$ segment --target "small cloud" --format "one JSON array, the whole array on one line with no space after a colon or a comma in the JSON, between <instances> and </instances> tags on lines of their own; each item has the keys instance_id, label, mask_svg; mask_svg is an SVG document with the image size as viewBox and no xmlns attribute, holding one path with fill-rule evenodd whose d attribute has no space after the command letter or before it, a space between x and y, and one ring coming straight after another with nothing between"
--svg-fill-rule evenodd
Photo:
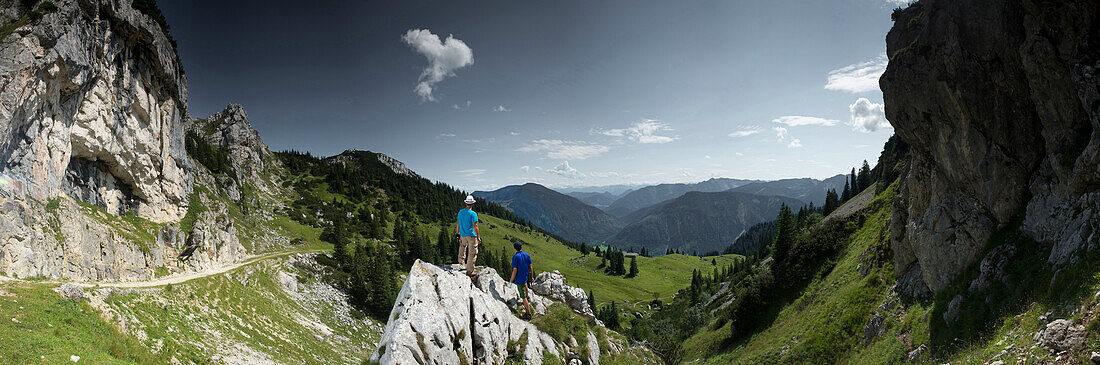
<instances>
[{"instance_id":1,"label":"small cloud","mask_svg":"<svg viewBox=\"0 0 1100 365\"><path fill-rule=\"evenodd\" d=\"M864 144L856 144L858 145L853 145L850 147L855 148L866 148L870 147L870 145Z\"/></svg>"},{"instance_id":2,"label":"small cloud","mask_svg":"<svg viewBox=\"0 0 1100 365\"><path fill-rule=\"evenodd\" d=\"M747 129L743 130L739 130L731 133L727 136L736 138L739 137L744 137L752 135L757 133L760 131L757 129Z\"/></svg>"},{"instance_id":3,"label":"small cloud","mask_svg":"<svg viewBox=\"0 0 1100 365\"><path fill-rule=\"evenodd\" d=\"M579 171L571 166L568 161L563 161L562 163L551 169L546 171L554 174L569 178L576 179L580 177Z\"/></svg>"},{"instance_id":4,"label":"small cloud","mask_svg":"<svg viewBox=\"0 0 1100 365\"><path fill-rule=\"evenodd\" d=\"M879 90L878 80L885 70L889 61L884 53L874 59L856 64L849 65L829 72L827 78L827 82L824 88L828 90L845 91L853 93L858 93ZM909 0L887 0L890 2L901 5L908 4Z\"/></svg>"},{"instance_id":5,"label":"small cloud","mask_svg":"<svg viewBox=\"0 0 1100 365\"><path fill-rule=\"evenodd\" d=\"M439 136L439 137L444 138L448 138L455 137L456 135L452 133L441 133Z\"/></svg>"},{"instance_id":6,"label":"small cloud","mask_svg":"<svg viewBox=\"0 0 1100 365\"><path fill-rule=\"evenodd\" d=\"M444 41L427 29L409 29L401 38L403 42L411 46L414 50L427 58L428 64L419 77L417 85L414 90L423 100L435 101L433 90L434 86L448 76L454 76L454 70L473 64L472 49L462 41L449 35Z\"/></svg>"},{"instance_id":7,"label":"small cloud","mask_svg":"<svg viewBox=\"0 0 1100 365\"><path fill-rule=\"evenodd\" d=\"M458 110L462 109L458 104L454 104L453 103L452 108Z\"/></svg>"},{"instance_id":8,"label":"small cloud","mask_svg":"<svg viewBox=\"0 0 1100 365\"><path fill-rule=\"evenodd\" d=\"M788 135L788 131L786 128L782 127L773 127L773 130L777 132L777 136L779 141L782 141L786 139Z\"/></svg>"},{"instance_id":9,"label":"small cloud","mask_svg":"<svg viewBox=\"0 0 1100 365\"><path fill-rule=\"evenodd\" d=\"M739 152L736 152L735 155L739 156L743 156L743 153Z\"/></svg>"},{"instance_id":10,"label":"small cloud","mask_svg":"<svg viewBox=\"0 0 1100 365\"><path fill-rule=\"evenodd\" d=\"M851 124L854 130L867 133L876 131L882 129L893 128L885 117L884 110L884 104L873 103L866 98L858 98L854 103L849 106L851 114Z\"/></svg>"},{"instance_id":11,"label":"small cloud","mask_svg":"<svg viewBox=\"0 0 1100 365\"><path fill-rule=\"evenodd\" d=\"M466 105L468 108L471 104L471 101L469 100L466 101Z\"/></svg>"},{"instance_id":12,"label":"small cloud","mask_svg":"<svg viewBox=\"0 0 1100 365\"><path fill-rule=\"evenodd\" d=\"M521 135L520 134L520 132L514 131L510 132L510 135L515 136Z\"/></svg>"},{"instance_id":13,"label":"small cloud","mask_svg":"<svg viewBox=\"0 0 1100 365\"><path fill-rule=\"evenodd\" d=\"M524 172L529 172L531 168L527 165L525 165L520 167L520 170Z\"/></svg>"},{"instance_id":14,"label":"small cloud","mask_svg":"<svg viewBox=\"0 0 1100 365\"><path fill-rule=\"evenodd\" d=\"M789 148L798 148L802 147L802 145L799 139L794 137L788 145Z\"/></svg>"},{"instance_id":15,"label":"small cloud","mask_svg":"<svg viewBox=\"0 0 1100 365\"><path fill-rule=\"evenodd\" d=\"M473 177L481 175L485 173L487 171L484 169L467 169L463 170L460 170L454 171L467 177Z\"/></svg>"},{"instance_id":16,"label":"small cloud","mask_svg":"<svg viewBox=\"0 0 1100 365\"><path fill-rule=\"evenodd\" d=\"M710 155L706 155L705 154L704 159L711 159L711 156Z\"/></svg>"},{"instance_id":17,"label":"small cloud","mask_svg":"<svg viewBox=\"0 0 1100 365\"><path fill-rule=\"evenodd\" d=\"M823 126L832 126L838 123L840 121L815 117L803 116L782 116L773 120L773 122L790 126L822 125Z\"/></svg>"},{"instance_id":18,"label":"small cloud","mask_svg":"<svg viewBox=\"0 0 1100 365\"><path fill-rule=\"evenodd\" d=\"M691 178L696 176L689 170L690 169L685 168L680 168L679 171L681 176L684 177Z\"/></svg>"},{"instance_id":19,"label":"small cloud","mask_svg":"<svg viewBox=\"0 0 1100 365\"><path fill-rule=\"evenodd\" d=\"M493 111L498 112L510 112L510 109L508 109L501 105L496 106L498 107L493 108Z\"/></svg>"},{"instance_id":20,"label":"small cloud","mask_svg":"<svg viewBox=\"0 0 1100 365\"><path fill-rule=\"evenodd\" d=\"M562 160L581 160L597 156L610 150L607 146L571 141L541 139L534 140L518 149L519 152L544 152L548 158Z\"/></svg>"},{"instance_id":21,"label":"small cloud","mask_svg":"<svg viewBox=\"0 0 1100 365\"><path fill-rule=\"evenodd\" d=\"M663 136L655 134L661 131L669 131L674 130L666 124L654 119L646 119L642 121L635 123L630 128L602 130L593 130L592 132L608 136L625 137L634 142L646 144L655 144L672 142L676 137Z\"/></svg>"}]
</instances>

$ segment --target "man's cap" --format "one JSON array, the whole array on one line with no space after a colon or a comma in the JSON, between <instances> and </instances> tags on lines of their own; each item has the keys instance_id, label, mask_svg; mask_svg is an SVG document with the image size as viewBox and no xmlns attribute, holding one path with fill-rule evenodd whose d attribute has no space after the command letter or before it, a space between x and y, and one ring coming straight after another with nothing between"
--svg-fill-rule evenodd
<instances>
[{"instance_id":1,"label":"man's cap","mask_svg":"<svg viewBox=\"0 0 1100 365\"><path fill-rule=\"evenodd\" d=\"M476 201L472 195L468 195L465 199L464 202L467 204L474 204Z\"/></svg>"}]
</instances>

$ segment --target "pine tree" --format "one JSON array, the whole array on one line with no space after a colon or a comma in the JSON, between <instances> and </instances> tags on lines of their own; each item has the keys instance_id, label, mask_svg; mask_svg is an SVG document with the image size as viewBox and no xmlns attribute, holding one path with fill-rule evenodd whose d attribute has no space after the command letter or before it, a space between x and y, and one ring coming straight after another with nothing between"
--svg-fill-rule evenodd
<instances>
[{"instance_id":1,"label":"pine tree","mask_svg":"<svg viewBox=\"0 0 1100 365\"><path fill-rule=\"evenodd\" d=\"M452 256L449 251L449 247L450 239L448 234L448 226L444 225L440 230L437 240L436 246L437 254L437 260L440 265L444 265L452 262L451 260Z\"/></svg>"},{"instance_id":2,"label":"pine tree","mask_svg":"<svg viewBox=\"0 0 1100 365\"><path fill-rule=\"evenodd\" d=\"M636 277L639 271L637 265L636 261L636 257L632 257L631 262L629 274L629 277Z\"/></svg>"},{"instance_id":3,"label":"pine tree","mask_svg":"<svg viewBox=\"0 0 1100 365\"><path fill-rule=\"evenodd\" d=\"M781 207L780 212L777 218L777 230L773 254L777 263L781 262L786 259L788 253L793 244L796 227L795 222L789 207L784 204Z\"/></svg>"},{"instance_id":4,"label":"pine tree","mask_svg":"<svg viewBox=\"0 0 1100 365\"><path fill-rule=\"evenodd\" d=\"M852 194L850 186L848 181L846 180L843 191L840 201L841 204L845 202L851 198Z\"/></svg>"},{"instance_id":5,"label":"pine tree","mask_svg":"<svg viewBox=\"0 0 1100 365\"><path fill-rule=\"evenodd\" d=\"M867 161L864 159L862 166L859 171L859 178L860 192L861 192L870 186L874 182L871 170Z\"/></svg>"},{"instance_id":6,"label":"pine tree","mask_svg":"<svg viewBox=\"0 0 1100 365\"><path fill-rule=\"evenodd\" d=\"M334 258L340 265L345 267L348 266L348 258L346 249L347 241L347 234L344 219L338 214L333 224L333 237L332 237L334 248Z\"/></svg>"}]
</instances>

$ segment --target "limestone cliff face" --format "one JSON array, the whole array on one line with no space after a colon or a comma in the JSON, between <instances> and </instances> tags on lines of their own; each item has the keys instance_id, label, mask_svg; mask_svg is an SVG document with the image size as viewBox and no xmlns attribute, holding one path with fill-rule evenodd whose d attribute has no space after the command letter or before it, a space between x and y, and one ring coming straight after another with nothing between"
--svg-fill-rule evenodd
<instances>
[{"instance_id":1,"label":"limestone cliff face","mask_svg":"<svg viewBox=\"0 0 1100 365\"><path fill-rule=\"evenodd\" d=\"M912 146L912 154L892 219L892 241L900 289L912 295L926 295L944 288L980 255L992 232L1022 218L1022 231L1034 240L1054 246L1048 262L1058 265L1074 260L1074 251L1096 246L1100 230L1100 100L1100 3L1087 0L1052 3L1037 1L964 1L922 0L896 13L895 23L887 37L888 68L880 80L888 116L898 136Z\"/></svg>"},{"instance_id":2,"label":"limestone cliff face","mask_svg":"<svg viewBox=\"0 0 1100 365\"><path fill-rule=\"evenodd\" d=\"M265 193L275 193L278 188L272 180L274 169L281 167L281 163L270 150L250 123L246 111L238 104L229 104L225 109L204 119L190 119L186 125L187 130L196 134L212 145L228 149L229 162L236 179L225 183L233 200L238 200L240 184L246 184Z\"/></svg>"},{"instance_id":3,"label":"limestone cliff face","mask_svg":"<svg viewBox=\"0 0 1100 365\"><path fill-rule=\"evenodd\" d=\"M26 7L27 1L3 3L4 23L24 21L28 23L3 38L0 47L0 169L13 183L7 188L43 200L67 192L115 214L131 212L159 223L181 219L186 207L188 159L183 145L182 130L188 95L186 83L178 64L176 54L166 35L152 18L131 8L129 0L98 1L66 0Z\"/></svg>"},{"instance_id":4,"label":"limestone cliff face","mask_svg":"<svg viewBox=\"0 0 1100 365\"><path fill-rule=\"evenodd\" d=\"M0 3L0 22L19 25L0 40L0 274L23 277L35 276L85 281L150 279L157 273L208 268L243 258L244 250L237 237L237 229L227 217L227 203L203 197L199 202L203 211L185 220L192 185L218 186L209 175L196 174L183 142L188 90L173 45L161 27L151 16L132 8L131 0L55 0L51 1L7 1Z\"/></svg>"}]
</instances>

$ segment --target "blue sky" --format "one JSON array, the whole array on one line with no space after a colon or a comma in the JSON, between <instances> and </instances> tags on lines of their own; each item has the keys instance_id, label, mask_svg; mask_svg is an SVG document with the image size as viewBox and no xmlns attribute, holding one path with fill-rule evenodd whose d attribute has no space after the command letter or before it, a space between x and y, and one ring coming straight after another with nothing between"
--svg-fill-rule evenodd
<instances>
[{"instance_id":1,"label":"blue sky","mask_svg":"<svg viewBox=\"0 0 1100 365\"><path fill-rule=\"evenodd\" d=\"M202 118L233 102L243 104L253 124L273 150L296 149L329 156L351 148L387 153L424 176L474 191L535 181L553 187L695 181L716 177L767 179L833 176L867 160L873 163L892 130L884 119L877 79L886 65L884 40L896 2L881 0L783 1L640 1L468 2L445 1L387 2L333 1L308 7L299 2L221 2L202 0L159 3L177 40L190 87L190 114Z\"/></svg>"}]
</instances>

